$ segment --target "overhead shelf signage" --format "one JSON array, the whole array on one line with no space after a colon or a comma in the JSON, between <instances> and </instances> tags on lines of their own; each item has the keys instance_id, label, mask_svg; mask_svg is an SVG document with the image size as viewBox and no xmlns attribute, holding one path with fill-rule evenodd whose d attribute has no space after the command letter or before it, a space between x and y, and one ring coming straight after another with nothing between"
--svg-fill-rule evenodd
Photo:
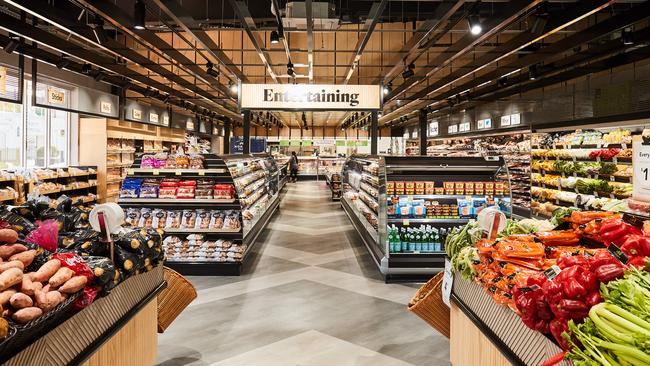
<instances>
[{"instance_id":1,"label":"overhead shelf signage","mask_svg":"<svg viewBox=\"0 0 650 366\"><path fill-rule=\"evenodd\" d=\"M448 132L449 134L453 134L458 132L458 125L449 125L448 128Z\"/></svg>"},{"instance_id":2,"label":"overhead shelf signage","mask_svg":"<svg viewBox=\"0 0 650 366\"><path fill-rule=\"evenodd\" d=\"M239 105L241 109L248 110L253 109L276 110L380 110L382 101L380 85L346 85L318 84L242 84L239 96Z\"/></svg>"},{"instance_id":3,"label":"overhead shelf signage","mask_svg":"<svg viewBox=\"0 0 650 366\"><path fill-rule=\"evenodd\" d=\"M124 119L128 121L144 123L164 127L171 127L171 122L170 113L167 108L150 105L141 104L133 100L126 99L124 110Z\"/></svg>"},{"instance_id":4,"label":"overhead shelf signage","mask_svg":"<svg viewBox=\"0 0 650 366\"><path fill-rule=\"evenodd\" d=\"M48 103L53 105L64 106L65 104L65 91L58 88L52 87L48 87L47 90L47 99Z\"/></svg>"},{"instance_id":5,"label":"overhead shelf signage","mask_svg":"<svg viewBox=\"0 0 650 366\"><path fill-rule=\"evenodd\" d=\"M477 128L480 129L488 129L492 128L492 120L490 119L482 119L477 121Z\"/></svg>"},{"instance_id":6,"label":"overhead shelf signage","mask_svg":"<svg viewBox=\"0 0 650 366\"><path fill-rule=\"evenodd\" d=\"M521 118L519 113L515 113L517 114L506 115L501 117L500 121L500 126L503 127L519 125L521 122Z\"/></svg>"},{"instance_id":7,"label":"overhead shelf signage","mask_svg":"<svg viewBox=\"0 0 650 366\"><path fill-rule=\"evenodd\" d=\"M429 125L429 137L438 136L439 134L439 122L435 121L436 122L430 122Z\"/></svg>"}]
</instances>

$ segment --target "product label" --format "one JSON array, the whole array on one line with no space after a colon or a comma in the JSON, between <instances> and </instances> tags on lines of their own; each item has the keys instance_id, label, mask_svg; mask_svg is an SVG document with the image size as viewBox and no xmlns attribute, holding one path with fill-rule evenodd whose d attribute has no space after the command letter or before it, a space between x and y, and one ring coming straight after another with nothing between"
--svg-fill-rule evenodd
<instances>
[{"instance_id":1,"label":"product label","mask_svg":"<svg viewBox=\"0 0 650 366\"><path fill-rule=\"evenodd\" d=\"M556 265L551 266L551 267L544 271L544 274L545 276L549 281L554 279L561 271L561 269Z\"/></svg>"},{"instance_id":2,"label":"product label","mask_svg":"<svg viewBox=\"0 0 650 366\"><path fill-rule=\"evenodd\" d=\"M625 265L629 262L629 258L627 256L618 246L613 243L609 243L611 244L607 247L607 249L609 253L623 264Z\"/></svg>"},{"instance_id":3,"label":"product label","mask_svg":"<svg viewBox=\"0 0 650 366\"><path fill-rule=\"evenodd\" d=\"M142 119L142 110L134 109L132 111L132 118L135 119L139 120Z\"/></svg>"},{"instance_id":4,"label":"product label","mask_svg":"<svg viewBox=\"0 0 650 366\"><path fill-rule=\"evenodd\" d=\"M442 292L442 299L445 304L450 307L450 301L451 293L453 286L453 272L452 268L451 263L448 258L445 258L445 265L443 281L441 290Z\"/></svg>"},{"instance_id":5,"label":"product label","mask_svg":"<svg viewBox=\"0 0 650 366\"><path fill-rule=\"evenodd\" d=\"M112 105L110 102L106 102L102 101L104 102L100 102L100 112L106 114L111 114L112 112Z\"/></svg>"}]
</instances>

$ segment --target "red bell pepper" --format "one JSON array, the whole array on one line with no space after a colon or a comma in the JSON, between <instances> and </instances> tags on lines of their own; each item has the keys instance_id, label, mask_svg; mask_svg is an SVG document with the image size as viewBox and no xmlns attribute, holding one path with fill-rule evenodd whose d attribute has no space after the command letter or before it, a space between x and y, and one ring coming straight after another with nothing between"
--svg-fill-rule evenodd
<instances>
[{"instance_id":1,"label":"red bell pepper","mask_svg":"<svg viewBox=\"0 0 650 366\"><path fill-rule=\"evenodd\" d=\"M580 299L584 298L587 294L587 290L576 278L571 278L563 282L563 288L565 296L570 299Z\"/></svg>"},{"instance_id":2,"label":"red bell pepper","mask_svg":"<svg viewBox=\"0 0 650 366\"><path fill-rule=\"evenodd\" d=\"M590 271L595 272L595 270L603 265L610 264L620 264L620 262L608 252L605 250L599 252L595 255L589 261L589 267Z\"/></svg>"},{"instance_id":3,"label":"red bell pepper","mask_svg":"<svg viewBox=\"0 0 650 366\"><path fill-rule=\"evenodd\" d=\"M588 270L584 270L578 277L578 281L586 288L588 293L599 292L599 285L598 280L595 274Z\"/></svg>"},{"instance_id":4,"label":"red bell pepper","mask_svg":"<svg viewBox=\"0 0 650 366\"><path fill-rule=\"evenodd\" d=\"M562 332L568 331L568 324L566 319L558 318L551 321L549 326L551 333L554 337L561 348L568 351L571 347L567 342L562 336Z\"/></svg>"},{"instance_id":5,"label":"red bell pepper","mask_svg":"<svg viewBox=\"0 0 650 366\"><path fill-rule=\"evenodd\" d=\"M606 264L601 266L597 268L594 272L596 276L600 282L607 283L610 281L623 277L625 269L622 264L618 263L619 264Z\"/></svg>"},{"instance_id":6,"label":"red bell pepper","mask_svg":"<svg viewBox=\"0 0 650 366\"><path fill-rule=\"evenodd\" d=\"M641 256L635 256L637 257L632 257L628 263L628 265L633 266L640 269L644 269L648 271L650 271L650 267L649 263L650 259L649 257Z\"/></svg>"},{"instance_id":7,"label":"red bell pepper","mask_svg":"<svg viewBox=\"0 0 650 366\"><path fill-rule=\"evenodd\" d=\"M603 300L603 299L599 292L592 292L587 296L586 301L587 305L591 307L604 301Z\"/></svg>"},{"instance_id":8,"label":"red bell pepper","mask_svg":"<svg viewBox=\"0 0 650 366\"><path fill-rule=\"evenodd\" d=\"M561 283L554 281L547 281L542 288L544 296L549 303L553 304L557 302L564 297L563 291L563 287Z\"/></svg>"},{"instance_id":9,"label":"red bell pepper","mask_svg":"<svg viewBox=\"0 0 650 366\"><path fill-rule=\"evenodd\" d=\"M623 244L629 235L642 235L641 230L625 222L619 218L614 218L603 221L603 222L600 228L599 234L606 244L612 242L620 246L622 244Z\"/></svg>"},{"instance_id":10,"label":"red bell pepper","mask_svg":"<svg viewBox=\"0 0 650 366\"><path fill-rule=\"evenodd\" d=\"M564 269L575 265L584 266L588 266L588 259L583 255L563 255L558 259L557 264L559 268Z\"/></svg>"},{"instance_id":11,"label":"red bell pepper","mask_svg":"<svg viewBox=\"0 0 650 366\"><path fill-rule=\"evenodd\" d=\"M556 316L556 317L564 319L572 319L578 321L580 321L585 318L588 314L590 308L583 301L570 299L561 299L558 303L553 304L551 308Z\"/></svg>"},{"instance_id":12,"label":"red bell pepper","mask_svg":"<svg viewBox=\"0 0 650 366\"><path fill-rule=\"evenodd\" d=\"M621 247L621 250L626 254L631 256L644 255L650 255L647 251L650 250L650 239L644 236L640 235L629 235L624 243Z\"/></svg>"}]
</instances>

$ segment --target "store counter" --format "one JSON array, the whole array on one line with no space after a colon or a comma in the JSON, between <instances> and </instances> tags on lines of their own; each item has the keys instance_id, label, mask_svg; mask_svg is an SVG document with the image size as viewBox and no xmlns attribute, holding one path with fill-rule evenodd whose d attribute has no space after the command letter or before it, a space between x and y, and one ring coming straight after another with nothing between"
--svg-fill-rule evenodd
<instances>
[{"instance_id":1,"label":"store counter","mask_svg":"<svg viewBox=\"0 0 650 366\"><path fill-rule=\"evenodd\" d=\"M99 298L90 305L54 328L9 359L4 358L0 360L6 366L43 365L73 365L96 366L129 365L151 365L155 362L157 350L157 296L164 287L163 266L160 265L151 271L131 277L113 289L109 295Z\"/></svg>"},{"instance_id":2,"label":"store counter","mask_svg":"<svg viewBox=\"0 0 650 366\"><path fill-rule=\"evenodd\" d=\"M465 280L457 273L454 278L451 296L450 329L450 356L453 366L472 366L476 365L487 366L517 365L538 366L562 350L549 338L525 326L518 315L505 306L497 304L478 284ZM569 362L564 361L557 365L570 366Z\"/></svg>"}]
</instances>

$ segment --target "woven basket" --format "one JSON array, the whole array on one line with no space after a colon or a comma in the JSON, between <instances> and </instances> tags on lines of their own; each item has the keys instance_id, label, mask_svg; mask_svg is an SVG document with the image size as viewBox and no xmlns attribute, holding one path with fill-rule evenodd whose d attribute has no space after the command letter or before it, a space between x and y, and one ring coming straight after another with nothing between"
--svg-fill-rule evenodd
<instances>
[{"instance_id":1,"label":"woven basket","mask_svg":"<svg viewBox=\"0 0 650 366\"><path fill-rule=\"evenodd\" d=\"M417 315L443 335L448 338L450 337L450 309L442 300L442 294L441 289L443 280L444 272L439 272L418 290L409 304L409 310Z\"/></svg>"},{"instance_id":2,"label":"woven basket","mask_svg":"<svg viewBox=\"0 0 650 366\"><path fill-rule=\"evenodd\" d=\"M158 305L158 332L162 334L178 316L197 296L196 288L185 278L177 272L164 266L164 276L167 286L157 297Z\"/></svg>"}]
</instances>

